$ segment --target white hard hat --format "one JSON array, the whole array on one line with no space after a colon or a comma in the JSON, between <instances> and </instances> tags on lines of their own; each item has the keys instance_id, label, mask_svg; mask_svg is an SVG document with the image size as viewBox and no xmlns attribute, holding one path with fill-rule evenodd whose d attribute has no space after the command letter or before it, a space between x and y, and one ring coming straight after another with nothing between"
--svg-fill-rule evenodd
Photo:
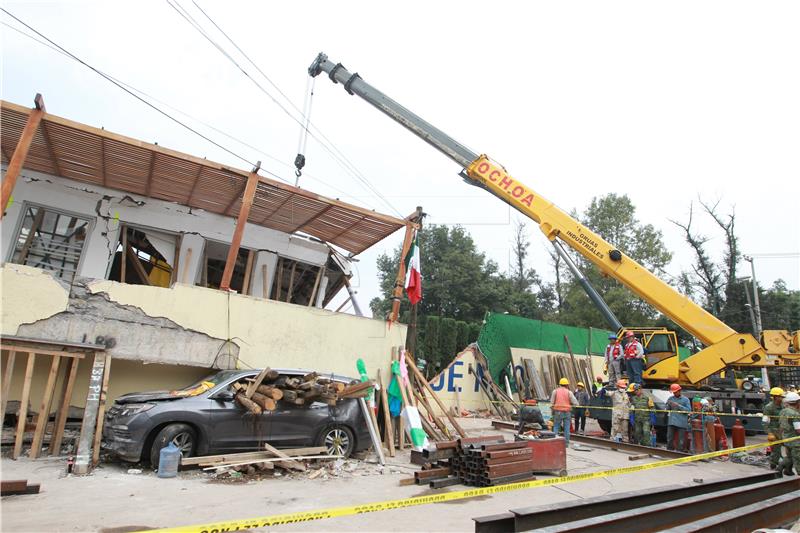
<instances>
[{"instance_id":1,"label":"white hard hat","mask_svg":"<svg viewBox=\"0 0 800 533\"><path fill-rule=\"evenodd\" d=\"M795 392L788 392L783 400L787 403L792 403L800 401L800 394L799 394Z\"/></svg>"},{"instance_id":2,"label":"white hard hat","mask_svg":"<svg viewBox=\"0 0 800 533\"><path fill-rule=\"evenodd\" d=\"M708 405L708 400L706 398L702 398L701 400L701 404L704 405Z\"/></svg>"}]
</instances>

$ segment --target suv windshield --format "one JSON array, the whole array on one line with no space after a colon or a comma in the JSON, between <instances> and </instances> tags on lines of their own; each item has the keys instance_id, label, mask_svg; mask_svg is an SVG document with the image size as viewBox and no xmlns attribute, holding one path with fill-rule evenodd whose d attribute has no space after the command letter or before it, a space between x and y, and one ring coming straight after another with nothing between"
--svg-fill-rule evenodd
<instances>
[{"instance_id":1,"label":"suv windshield","mask_svg":"<svg viewBox=\"0 0 800 533\"><path fill-rule=\"evenodd\" d=\"M188 386L181 389L177 389L176 392L187 392L199 389L201 387L207 390L223 382L237 374L242 372L239 370L224 370L208 376Z\"/></svg>"}]
</instances>

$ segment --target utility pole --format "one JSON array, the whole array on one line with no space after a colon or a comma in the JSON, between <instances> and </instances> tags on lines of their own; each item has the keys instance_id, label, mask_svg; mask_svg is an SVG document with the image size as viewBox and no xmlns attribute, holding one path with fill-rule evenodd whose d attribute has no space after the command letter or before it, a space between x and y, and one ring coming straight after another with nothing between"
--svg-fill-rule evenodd
<instances>
[{"instance_id":1,"label":"utility pole","mask_svg":"<svg viewBox=\"0 0 800 533\"><path fill-rule=\"evenodd\" d=\"M761 343L762 325L759 298L758 284L755 272L754 261L751 256L744 255L743 259L751 264L751 272L753 292L753 299L755 306L755 317L756 339ZM762 384L768 389L770 384L766 367L762 367Z\"/></svg>"}]
</instances>

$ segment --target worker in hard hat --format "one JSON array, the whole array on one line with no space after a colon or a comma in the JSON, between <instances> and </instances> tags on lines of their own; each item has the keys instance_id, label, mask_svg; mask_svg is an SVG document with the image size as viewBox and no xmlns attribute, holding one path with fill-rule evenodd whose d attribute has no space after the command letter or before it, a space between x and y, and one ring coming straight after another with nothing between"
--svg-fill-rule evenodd
<instances>
[{"instance_id":1,"label":"worker in hard hat","mask_svg":"<svg viewBox=\"0 0 800 533\"><path fill-rule=\"evenodd\" d=\"M529 399L524 401L519 413L519 423L518 434L522 434L524 432L526 424L539 424L541 429L544 425L544 421L543 416L538 406L537 400L533 399Z\"/></svg>"},{"instance_id":2,"label":"worker in hard hat","mask_svg":"<svg viewBox=\"0 0 800 533\"><path fill-rule=\"evenodd\" d=\"M577 400L578 404L574 409L575 430L577 434L581 434L585 433L586 420L590 398L588 391L586 391L585 384L581 382L578 382L574 394Z\"/></svg>"},{"instance_id":3,"label":"worker in hard hat","mask_svg":"<svg viewBox=\"0 0 800 533\"><path fill-rule=\"evenodd\" d=\"M767 437L769 442L780 440L780 413L783 408L783 398L786 394L782 388L778 387L773 387L770 391L771 400L764 408L762 421L764 426L767 431ZM772 444L772 452L770 458L770 468L774 470L777 469L781 458L781 444Z\"/></svg>"},{"instance_id":4,"label":"worker in hard hat","mask_svg":"<svg viewBox=\"0 0 800 533\"><path fill-rule=\"evenodd\" d=\"M612 400L612 422L610 438L619 442L628 437L630 405L630 401L627 390L628 386L627 381L623 379L618 379L613 389L610 384L600 392L600 397L607 396Z\"/></svg>"},{"instance_id":5,"label":"worker in hard hat","mask_svg":"<svg viewBox=\"0 0 800 533\"><path fill-rule=\"evenodd\" d=\"M605 350L604 369L604 373L607 373L609 378L608 383L613 384L622 377L622 370L621 366L624 356L624 350L618 339L617 334L609 334L608 337L609 342Z\"/></svg>"},{"instance_id":6,"label":"worker in hard hat","mask_svg":"<svg viewBox=\"0 0 800 533\"><path fill-rule=\"evenodd\" d=\"M644 348L632 331L628 331L625 335L624 359L627 373L629 380L634 383L643 384L642 377L644 366Z\"/></svg>"},{"instance_id":7,"label":"worker in hard hat","mask_svg":"<svg viewBox=\"0 0 800 533\"><path fill-rule=\"evenodd\" d=\"M633 396L631 403L633 408L634 424L634 442L644 446L650 446L651 434L650 419L651 409L655 408L651 398L644 394L643 387L635 382L629 386L632 390Z\"/></svg>"},{"instance_id":8,"label":"worker in hard hat","mask_svg":"<svg viewBox=\"0 0 800 533\"><path fill-rule=\"evenodd\" d=\"M569 380L566 378L561 378L559 382L559 387L552 392L550 399L553 423L553 431L557 437L562 427L566 446L569 447L570 433L571 415L572 407L579 405L575 396L569 388Z\"/></svg>"},{"instance_id":9,"label":"worker in hard hat","mask_svg":"<svg viewBox=\"0 0 800 533\"><path fill-rule=\"evenodd\" d=\"M716 446L714 425L716 418L716 407L712 398L701 398L701 419L703 427L704 445L704 451L707 452L715 451Z\"/></svg>"},{"instance_id":10,"label":"worker in hard hat","mask_svg":"<svg viewBox=\"0 0 800 533\"><path fill-rule=\"evenodd\" d=\"M786 439L800 436L800 395L795 392L788 392L783 400L784 409L781 410L780 417L780 424L781 438ZM800 439L785 443L782 449L782 458L778 470L781 473L787 475L794 475L793 468L800 470Z\"/></svg>"},{"instance_id":11,"label":"worker in hard hat","mask_svg":"<svg viewBox=\"0 0 800 533\"><path fill-rule=\"evenodd\" d=\"M596 396L603 387L604 385L604 380L603 376L598 375L597 377L596 375L595 381L592 385L592 396Z\"/></svg>"},{"instance_id":12,"label":"worker in hard hat","mask_svg":"<svg viewBox=\"0 0 800 533\"><path fill-rule=\"evenodd\" d=\"M678 383L670 385L670 392L673 394L666 400L666 408L670 411L668 415L667 440L667 450L675 450L674 438L677 437L678 442L677 446L677 450L684 451L687 431L689 426L688 421L688 414L691 410L691 405L690 400L681 393L682 388Z\"/></svg>"}]
</instances>

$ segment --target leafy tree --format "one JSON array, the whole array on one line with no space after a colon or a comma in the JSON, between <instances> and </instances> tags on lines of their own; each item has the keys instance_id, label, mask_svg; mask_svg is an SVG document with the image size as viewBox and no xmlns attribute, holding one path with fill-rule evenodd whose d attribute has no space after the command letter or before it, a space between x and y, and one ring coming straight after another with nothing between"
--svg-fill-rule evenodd
<instances>
[{"instance_id":1,"label":"leafy tree","mask_svg":"<svg viewBox=\"0 0 800 533\"><path fill-rule=\"evenodd\" d=\"M573 212L574 217L650 271L661 272L671 259L671 254L663 243L662 233L649 224L642 224L635 216L636 208L628 196L611 193L602 197L593 199L582 215ZM652 324L660 316L650 305L640 299L611 277L604 276L587 260L573 252L573 259L590 282L599 293L622 324L643 326ZM561 270L562 263L553 254L553 259L558 275L557 279L560 288L555 290L560 296L560 308L547 318L565 324L585 327L603 325L608 325L602 315L589 300L579 283L575 280L570 272Z\"/></svg>"}]
</instances>

